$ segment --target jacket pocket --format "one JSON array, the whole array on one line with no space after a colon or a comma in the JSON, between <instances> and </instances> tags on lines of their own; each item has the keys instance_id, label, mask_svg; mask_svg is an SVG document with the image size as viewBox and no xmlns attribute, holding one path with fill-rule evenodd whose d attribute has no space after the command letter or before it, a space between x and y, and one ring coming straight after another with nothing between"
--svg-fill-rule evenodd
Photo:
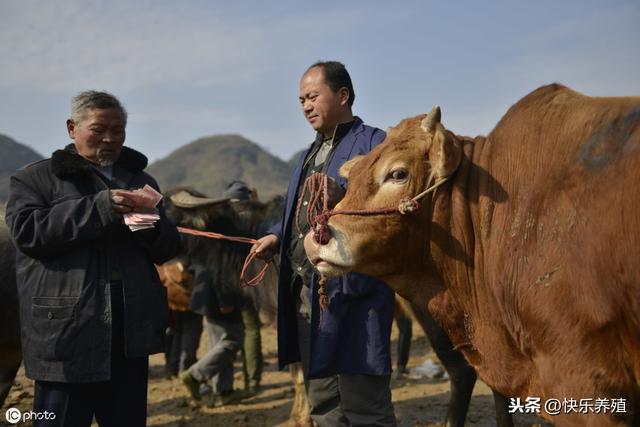
<instances>
[{"instance_id":1,"label":"jacket pocket","mask_svg":"<svg viewBox=\"0 0 640 427\"><path fill-rule=\"evenodd\" d=\"M32 302L32 344L35 355L43 360L52 361L62 361L70 359L73 354L74 345L73 340L76 334L75 321L75 308L79 297L33 297Z\"/></svg>"}]
</instances>

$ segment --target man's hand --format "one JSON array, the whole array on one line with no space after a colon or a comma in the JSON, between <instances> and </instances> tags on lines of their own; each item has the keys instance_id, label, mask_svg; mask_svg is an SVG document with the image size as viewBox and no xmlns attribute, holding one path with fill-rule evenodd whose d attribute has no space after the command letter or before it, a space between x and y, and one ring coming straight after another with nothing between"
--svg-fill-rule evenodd
<instances>
[{"instance_id":1,"label":"man's hand","mask_svg":"<svg viewBox=\"0 0 640 427\"><path fill-rule=\"evenodd\" d=\"M117 213L122 214L132 212L136 205L135 201L127 197L127 193L130 192L126 190L115 189L110 191L110 195L111 203L113 208Z\"/></svg>"},{"instance_id":2,"label":"man's hand","mask_svg":"<svg viewBox=\"0 0 640 427\"><path fill-rule=\"evenodd\" d=\"M255 252L257 257L266 261L272 258L275 254L279 248L279 239L275 234L270 234L259 239L258 242L253 245L251 249L251 253Z\"/></svg>"}]
</instances>

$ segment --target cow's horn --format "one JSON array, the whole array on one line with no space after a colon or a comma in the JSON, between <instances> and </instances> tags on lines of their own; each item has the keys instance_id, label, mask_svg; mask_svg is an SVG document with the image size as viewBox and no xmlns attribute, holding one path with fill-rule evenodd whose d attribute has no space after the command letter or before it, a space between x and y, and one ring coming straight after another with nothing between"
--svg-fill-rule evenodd
<instances>
[{"instance_id":1,"label":"cow's horn","mask_svg":"<svg viewBox=\"0 0 640 427\"><path fill-rule=\"evenodd\" d=\"M436 105L428 115L422 120L421 125L422 129L427 132L431 133L435 130L435 126L440 123L441 117L441 112L440 107Z\"/></svg>"},{"instance_id":2,"label":"cow's horn","mask_svg":"<svg viewBox=\"0 0 640 427\"><path fill-rule=\"evenodd\" d=\"M170 196L171 202L176 206L182 208L197 208L216 204L223 203L229 201L229 198L212 199L214 198L197 197L184 190L182 190Z\"/></svg>"}]
</instances>

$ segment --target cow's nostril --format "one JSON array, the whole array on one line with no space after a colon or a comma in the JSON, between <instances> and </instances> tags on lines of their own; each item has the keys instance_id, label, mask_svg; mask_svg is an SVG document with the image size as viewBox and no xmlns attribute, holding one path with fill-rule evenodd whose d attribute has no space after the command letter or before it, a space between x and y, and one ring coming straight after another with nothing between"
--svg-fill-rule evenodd
<instances>
[{"instance_id":1,"label":"cow's nostril","mask_svg":"<svg viewBox=\"0 0 640 427\"><path fill-rule=\"evenodd\" d=\"M315 229L314 232L314 241L320 245L325 245L329 242L330 238L331 237L329 228L325 225L325 226L318 224Z\"/></svg>"},{"instance_id":2,"label":"cow's nostril","mask_svg":"<svg viewBox=\"0 0 640 427\"><path fill-rule=\"evenodd\" d=\"M328 232L324 232L326 233L322 233L319 237L319 241L317 242L321 245L325 245L329 242L330 238L330 237Z\"/></svg>"}]
</instances>

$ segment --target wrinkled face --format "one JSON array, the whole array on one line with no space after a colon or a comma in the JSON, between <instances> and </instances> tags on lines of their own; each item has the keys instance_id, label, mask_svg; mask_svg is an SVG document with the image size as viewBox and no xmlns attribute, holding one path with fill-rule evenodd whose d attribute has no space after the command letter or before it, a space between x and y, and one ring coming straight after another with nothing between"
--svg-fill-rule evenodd
<instances>
[{"instance_id":1,"label":"wrinkled face","mask_svg":"<svg viewBox=\"0 0 640 427\"><path fill-rule=\"evenodd\" d=\"M74 140L77 151L83 157L94 164L102 166L111 166L118 158L125 140L125 128L124 119L119 109L90 109L86 111L82 120L78 122L67 120L67 127L70 138Z\"/></svg>"},{"instance_id":2,"label":"wrinkled face","mask_svg":"<svg viewBox=\"0 0 640 427\"><path fill-rule=\"evenodd\" d=\"M398 207L402 198L413 198L435 182L444 182L458 167L461 157L461 146L454 136L440 125L440 111L437 106L430 114L407 119L388 131L385 141L365 156L351 160L344 165L340 172L348 177L348 190L343 200L335 207L334 211L363 211ZM320 272L328 276L337 276L350 272L367 274L390 282L395 278L416 270L415 264L420 263L429 258L432 212L432 194L428 194L419 200L420 208L415 212L402 215L397 213L386 215L331 215L328 224L331 237L326 244L318 244L310 232L305 239L305 249L310 260Z\"/></svg>"},{"instance_id":3,"label":"wrinkled face","mask_svg":"<svg viewBox=\"0 0 640 427\"><path fill-rule=\"evenodd\" d=\"M349 110L348 104L349 92L346 88L341 88L338 92L334 92L329 85L326 84L323 70L319 67L314 67L307 71L303 76L300 83L300 94L299 98L305 118L315 130L327 136L331 136L344 115L346 110Z\"/></svg>"}]
</instances>

